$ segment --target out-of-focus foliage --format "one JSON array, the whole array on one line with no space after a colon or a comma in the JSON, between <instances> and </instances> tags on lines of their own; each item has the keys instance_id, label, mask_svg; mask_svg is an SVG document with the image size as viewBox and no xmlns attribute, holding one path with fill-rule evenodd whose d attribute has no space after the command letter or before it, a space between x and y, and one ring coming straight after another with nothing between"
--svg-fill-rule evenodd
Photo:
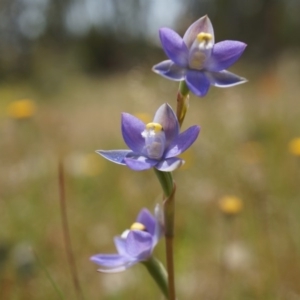
<instances>
[{"instance_id":1,"label":"out-of-focus foliage","mask_svg":"<svg viewBox=\"0 0 300 300\"><path fill-rule=\"evenodd\" d=\"M81 286L87 299L159 299L160 293L142 265L138 265L124 273L109 275L96 273L97 267L89 261L89 256L98 252L109 253L115 251L112 238L130 225L141 207L152 209L162 198L160 185L151 170L138 173L106 161L95 153L96 149L125 147L120 130L121 111L143 116L147 123L162 102L167 101L175 108L177 85L150 73L149 68L137 67L125 73L93 78L75 73L61 78L61 89L43 99L41 91L28 84L24 85L13 83L0 85L1 112L0 125L0 220L0 289L5 300L24 299L57 299L55 292L41 268L33 258L29 249L33 248L68 299L76 299L72 286L63 242L58 195L57 161L63 155L66 174L67 207L72 241ZM300 256L299 222L300 204L300 165L298 149L300 111L297 60L283 56L274 66L273 71L255 72L249 66L239 69L251 82L229 89L213 89L203 100L191 95L190 106L185 122L185 128L193 124L200 124L202 128L199 138L190 150L184 153L185 165L173 174L177 184L176 210L176 242L175 247L176 279L179 299L252 299L259 300L292 299L299 296ZM8 105L25 94L36 103L35 114L25 119L16 119L6 114ZM161 242L155 250L157 257L164 257L164 246Z\"/></svg>"},{"instance_id":2,"label":"out-of-focus foliage","mask_svg":"<svg viewBox=\"0 0 300 300\"><path fill-rule=\"evenodd\" d=\"M64 1L52 0L2 0L0 4L0 78L15 77L28 77L36 72L36 59L37 53L55 56L73 57L84 70L95 72L120 69L133 65L138 61L145 61L145 53L150 53L150 45L154 45L157 30L159 26L170 26L183 32L189 24L205 14L209 14L216 32L217 40L230 39L242 40L252 46L247 52L248 58L262 59L271 58L282 50L290 47L299 46L300 42L299 32L300 28L300 21L297 13L300 9L300 2L296 0L254 0L250 1L228 0L208 0L198 1L192 0L162 1L128 0L124 1L114 0L68 0ZM152 46L152 55L156 51Z\"/></svg>"},{"instance_id":3,"label":"out-of-focus foliage","mask_svg":"<svg viewBox=\"0 0 300 300\"><path fill-rule=\"evenodd\" d=\"M256 59L269 58L286 48L300 45L300 37L298 33L300 28L300 21L299 16L300 6L300 2L296 0L254 0L250 1L228 0L203 0L205 1L190 0L190 9L188 10L193 18L197 18L198 14L204 11L210 15L217 32L218 39L233 39L242 40L251 45L252 50L252 54Z\"/></svg>"}]
</instances>

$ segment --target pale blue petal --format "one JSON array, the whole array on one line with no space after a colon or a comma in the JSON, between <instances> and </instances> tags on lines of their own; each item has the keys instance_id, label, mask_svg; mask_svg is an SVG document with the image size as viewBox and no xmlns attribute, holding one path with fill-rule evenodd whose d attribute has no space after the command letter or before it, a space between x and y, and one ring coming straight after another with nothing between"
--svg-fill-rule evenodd
<instances>
[{"instance_id":1,"label":"pale blue petal","mask_svg":"<svg viewBox=\"0 0 300 300\"><path fill-rule=\"evenodd\" d=\"M126 270L132 266L138 263L140 261L138 260L134 261L130 261L123 265L117 267L111 268L98 268L97 271L103 273L111 274L112 273L117 273L122 272Z\"/></svg>"},{"instance_id":2,"label":"pale blue petal","mask_svg":"<svg viewBox=\"0 0 300 300\"><path fill-rule=\"evenodd\" d=\"M166 28L161 28L159 31L160 41L161 39L162 46L167 56L176 64L182 67L187 67L188 65L188 49L182 38L174 31L172 29Z\"/></svg>"},{"instance_id":3,"label":"pale blue petal","mask_svg":"<svg viewBox=\"0 0 300 300\"><path fill-rule=\"evenodd\" d=\"M190 48L192 45L198 34L202 32L211 34L212 35L212 39L211 42L214 43L214 32L212 24L208 16L206 15L199 19L191 25L190 26L185 33L183 39L188 48Z\"/></svg>"},{"instance_id":4,"label":"pale blue petal","mask_svg":"<svg viewBox=\"0 0 300 300\"><path fill-rule=\"evenodd\" d=\"M209 71L219 71L227 69L229 67L237 61L244 51L247 45L245 43L237 41L232 41L226 40L228 41L223 41L215 44L213 48L212 53L210 57L207 61L204 66L205 69Z\"/></svg>"},{"instance_id":5,"label":"pale blue petal","mask_svg":"<svg viewBox=\"0 0 300 300\"><path fill-rule=\"evenodd\" d=\"M155 229L153 237L153 249L158 242L158 241L162 236L164 233L164 218L162 209L160 205L158 203L155 207L154 213L155 219Z\"/></svg>"},{"instance_id":6,"label":"pale blue petal","mask_svg":"<svg viewBox=\"0 0 300 300\"><path fill-rule=\"evenodd\" d=\"M150 159L144 156L134 156L136 157L125 158L124 161L127 166L131 169L137 171L141 171L149 169L153 167L157 164L158 161L156 160Z\"/></svg>"},{"instance_id":7,"label":"pale blue petal","mask_svg":"<svg viewBox=\"0 0 300 300\"><path fill-rule=\"evenodd\" d=\"M126 240L123 238L119 236L116 236L114 239L114 241L118 254L122 256L128 256L127 252L126 251Z\"/></svg>"},{"instance_id":8,"label":"pale blue petal","mask_svg":"<svg viewBox=\"0 0 300 300\"><path fill-rule=\"evenodd\" d=\"M99 268L98 271L105 273L113 273L120 272L125 270L134 264L138 262L136 259L131 259L127 257L121 256L123 255L113 254L99 254L91 257L90 260L97 264L101 266L103 268Z\"/></svg>"},{"instance_id":9,"label":"pale blue petal","mask_svg":"<svg viewBox=\"0 0 300 300\"><path fill-rule=\"evenodd\" d=\"M143 224L146 228L146 230L149 234L153 235L155 231L156 220L155 219L149 211L148 209L142 209L139 214L136 220L136 222Z\"/></svg>"},{"instance_id":10,"label":"pale blue petal","mask_svg":"<svg viewBox=\"0 0 300 300\"><path fill-rule=\"evenodd\" d=\"M140 120L134 116L130 114L126 113L122 113L122 122L121 120L122 128L122 132L123 138L126 144L133 152L137 153L141 153L145 145L145 141L141 134L144 130L145 128L145 124Z\"/></svg>"},{"instance_id":11,"label":"pale blue petal","mask_svg":"<svg viewBox=\"0 0 300 300\"><path fill-rule=\"evenodd\" d=\"M146 260L151 256L153 240L152 241L152 237L148 232L137 230L131 230L128 235L126 241L126 250L128 254L132 257L136 258L138 260Z\"/></svg>"},{"instance_id":12,"label":"pale blue petal","mask_svg":"<svg viewBox=\"0 0 300 300\"><path fill-rule=\"evenodd\" d=\"M206 95L208 91L210 86L210 82L209 80L202 71L192 70L188 70L186 77L186 82L188 86L192 93L193 93L197 96L202 97Z\"/></svg>"},{"instance_id":13,"label":"pale blue petal","mask_svg":"<svg viewBox=\"0 0 300 300\"><path fill-rule=\"evenodd\" d=\"M225 70L224 71L218 72L206 72L206 74L210 81L211 85L213 85L217 87L221 87L225 88L230 87L241 84L246 82L248 81L244 78L232 73Z\"/></svg>"},{"instance_id":14,"label":"pale blue petal","mask_svg":"<svg viewBox=\"0 0 300 300\"><path fill-rule=\"evenodd\" d=\"M168 79L175 81L182 81L184 78L186 71L186 69L179 66L175 64L170 60L166 60L162 62L154 66L153 66L152 70L156 73Z\"/></svg>"},{"instance_id":15,"label":"pale blue petal","mask_svg":"<svg viewBox=\"0 0 300 300\"><path fill-rule=\"evenodd\" d=\"M172 157L161 161L155 168L161 171L166 172L171 172L180 167L184 162L182 159L176 157Z\"/></svg>"},{"instance_id":16,"label":"pale blue petal","mask_svg":"<svg viewBox=\"0 0 300 300\"><path fill-rule=\"evenodd\" d=\"M200 126L192 126L185 131L179 134L177 138L172 141L172 142L166 151L165 158L168 158L177 156L188 149L194 142L197 138L199 134L200 130Z\"/></svg>"},{"instance_id":17,"label":"pale blue petal","mask_svg":"<svg viewBox=\"0 0 300 300\"><path fill-rule=\"evenodd\" d=\"M96 153L102 156L108 160L118 164L125 165L125 163L124 158L128 155L134 153L130 150L97 150Z\"/></svg>"},{"instance_id":18,"label":"pale blue petal","mask_svg":"<svg viewBox=\"0 0 300 300\"><path fill-rule=\"evenodd\" d=\"M169 104L165 103L165 104L161 105L156 112L154 117L153 122L161 124L165 133L166 139L166 148L172 141L172 140L178 136L180 129L177 117Z\"/></svg>"}]
</instances>

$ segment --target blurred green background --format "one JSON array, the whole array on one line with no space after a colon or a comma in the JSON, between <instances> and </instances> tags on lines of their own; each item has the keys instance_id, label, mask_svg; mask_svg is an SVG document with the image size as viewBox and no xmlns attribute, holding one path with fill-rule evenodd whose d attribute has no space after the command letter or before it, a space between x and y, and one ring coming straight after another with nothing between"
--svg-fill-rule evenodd
<instances>
[{"instance_id":1,"label":"blurred green background","mask_svg":"<svg viewBox=\"0 0 300 300\"><path fill-rule=\"evenodd\" d=\"M58 161L62 157L65 170L67 207L72 243L82 289L86 299L162 299L159 291L141 264L116 276L96 273L97 266L88 260L95 253L115 252L112 237L129 227L142 207L152 210L162 196L160 187L152 171L138 173L110 163L93 152L97 149L114 149L125 148L120 131L120 113L126 111L148 122L161 104L167 102L175 108L177 84L151 73L151 66L166 58L159 44L158 28L168 26L183 34L189 25L203 15L208 14L214 26L216 41L227 39L245 41L248 45L243 57L230 70L250 80L247 84L227 89L212 88L207 96L201 99L191 95L190 106L184 128L199 123L202 129L199 139L184 156L187 163L173 174L178 185L177 202L175 256L178 299L271 299L300 299L300 87L300 2L296 0L201 0L164 0L1 0L0 7L0 300L59 299L33 253L32 248L63 292L66 299L76 299L65 251L60 213L58 181ZM164 246L162 241L155 250L155 255L164 260Z\"/></svg>"}]
</instances>

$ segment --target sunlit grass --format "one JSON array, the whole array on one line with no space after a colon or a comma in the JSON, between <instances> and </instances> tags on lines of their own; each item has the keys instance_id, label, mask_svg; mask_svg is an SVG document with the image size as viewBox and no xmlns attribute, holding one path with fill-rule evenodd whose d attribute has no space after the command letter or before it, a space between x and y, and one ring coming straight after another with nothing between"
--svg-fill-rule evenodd
<instances>
[{"instance_id":1,"label":"sunlit grass","mask_svg":"<svg viewBox=\"0 0 300 300\"><path fill-rule=\"evenodd\" d=\"M93 152L98 149L126 149L120 130L121 111L129 112L148 122L163 101L175 107L176 85L150 73L148 68L140 67L125 74L91 79L83 75L67 76L56 93L46 94L25 85L0 86L1 108L4 112L9 103L27 98L33 99L38 108L26 122L17 122L5 113L1 114L0 125L1 134L0 147L0 220L0 257L0 287L7 299L55 299L56 294L43 272L35 263L32 269L22 269L16 255L22 245L28 245L36 251L57 284L68 299L75 299L63 242L59 208L57 168L59 158L63 158L66 171L66 193L72 241L81 283L86 299L159 299L160 293L142 266L136 266L124 274L104 275L96 272L96 266L89 261L89 256L101 252L114 252L112 237L119 234L131 224L141 207L152 209L162 198L160 187L152 171L137 172L109 163ZM299 77L274 73L263 74L263 80L249 78L249 84L229 89L212 89L206 98L200 99L192 96L184 128L197 124L201 125L201 133L195 145L185 154L186 164L173 175L178 185L177 198L175 256L179 299L292 299L293 295L299 297L300 255L299 215L300 211L300 166L297 137L299 137L300 103L296 95L300 94ZM232 200L220 209L220 199L225 195L238 195L243 201L242 208ZM164 247L161 243L155 251L158 257L164 257ZM229 210L239 212L234 218L226 218L223 213ZM247 77L248 68L240 73Z\"/></svg>"}]
</instances>

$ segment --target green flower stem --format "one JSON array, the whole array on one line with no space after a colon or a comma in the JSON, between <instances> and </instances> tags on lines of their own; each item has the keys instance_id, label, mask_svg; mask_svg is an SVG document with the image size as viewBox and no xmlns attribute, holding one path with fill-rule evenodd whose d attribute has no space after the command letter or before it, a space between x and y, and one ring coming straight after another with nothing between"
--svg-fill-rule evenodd
<instances>
[{"instance_id":1,"label":"green flower stem","mask_svg":"<svg viewBox=\"0 0 300 300\"><path fill-rule=\"evenodd\" d=\"M178 121L180 125L181 126L183 122L187 111L189 106L189 90L185 81L181 81L179 85L179 87L177 95L177 110L176 112Z\"/></svg>"},{"instance_id":2,"label":"green flower stem","mask_svg":"<svg viewBox=\"0 0 300 300\"><path fill-rule=\"evenodd\" d=\"M171 172L164 172L160 171L155 168L154 169L155 173L161 185L165 196L167 196L167 197L171 195L173 191L173 187L174 185L173 181L172 174Z\"/></svg>"},{"instance_id":3,"label":"green flower stem","mask_svg":"<svg viewBox=\"0 0 300 300\"><path fill-rule=\"evenodd\" d=\"M174 265L173 252L174 228L175 204L175 196L176 186L174 182L172 177L172 173L168 172L162 172L158 170L154 169L157 176L164 192L163 206L164 218L165 233L166 253L166 262L168 274L168 288L169 300L176 300L175 285Z\"/></svg>"},{"instance_id":4,"label":"green flower stem","mask_svg":"<svg viewBox=\"0 0 300 300\"><path fill-rule=\"evenodd\" d=\"M176 186L173 180L171 172L162 172L154 168L157 177L162 187L164 194L163 208L164 214L165 237L166 249L166 259L168 274L168 290L169 300L175 300L176 298L175 288L174 263L174 253L173 249L174 233L175 202L175 196ZM181 81L179 85L177 96L177 108L176 113L180 128L184 120L189 104L189 89L185 81Z\"/></svg>"},{"instance_id":5,"label":"green flower stem","mask_svg":"<svg viewBox=\"0 0 300 300\"><path fill-rule=\"evenodd\" d=\"M143 262L143 263L154 280L159 287L160 289L167 299L169 298L168 285L168 276L166 271L164 267L160 261L154 257L152 257L148 260Z\"/></svg>"}]
</instances>

